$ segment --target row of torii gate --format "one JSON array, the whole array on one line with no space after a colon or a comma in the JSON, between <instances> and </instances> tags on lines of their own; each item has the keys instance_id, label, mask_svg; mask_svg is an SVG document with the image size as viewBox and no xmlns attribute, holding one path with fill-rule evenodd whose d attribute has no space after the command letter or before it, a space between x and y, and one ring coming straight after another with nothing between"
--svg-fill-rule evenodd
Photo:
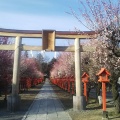
<instances>
[{"instance_id":1,"label":"row of torii gate","mask_svg":"<svg viewBox=\"0 0 120 120\"><path fill-rule=\"evenodd\" d=\"M81 46L80 43L80 39L84 39L88 38L90 39L96 36L95 32L93 31L76 32L74 31L64 31L46 30L39 31L37 30L20 30L4 29L0 29L0 36L14 37L15 39L15 44L7 45L0 45L0 50L14 50L14 61L13 70L12 87L12 91L11 95L7 96L7 109L10 111L15 111L19 110L20 106L20 101L21 101L20 97L18 93L19 89L19 73L20 61L21 51L29 50L38 51L44 50L47 51L56 51L71 52L75 52L75 80L76 96L73 96L73 107L75 111L83 110L84 108L84 103L85 99L82 92L81 73L81 62L80 55L81 57L81 52L85 51L89 51L89 48L84 48L84 46ZM30 46L21 44L22 40L22 38L42 38L42 46ZM74 46L55 46L55 39L74 39Z\"/></svg>"}]
</instances>

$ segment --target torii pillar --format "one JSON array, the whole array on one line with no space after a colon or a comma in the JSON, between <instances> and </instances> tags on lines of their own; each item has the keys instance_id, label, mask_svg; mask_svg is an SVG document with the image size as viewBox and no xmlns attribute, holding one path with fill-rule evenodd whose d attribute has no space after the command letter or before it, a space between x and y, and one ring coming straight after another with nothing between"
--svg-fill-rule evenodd
<instances>
[{"instance_id":1,"label":"torii pillar","mask_svg":"<svg viewBox=\"0 0 120 120\"><path fill-rule=\"evenodd\" d=\"M20 51L21 47L20 49L21 45L21 38L17 36L15 40L15 44L14 59L13 72L12 87L12 94L7 97L7 110L10 111L14 112L20 109L20 97L18 93L19 93L19 71L20 63L21 49Z\"/></svg>"},{"instance_id":2,"label":"torii pillar","mask_svg":"<svg viewBox=\"0 0 120 120\"><path fill-rule=\"evenodd\" d=\"M81 58L81 53L80 42L79 38L76 38L75 41L75 78L76 92L76 96L73 96L73 110L76 111L85 110L86 106L86 102L84 101L86 101L84 95L83 97L82 87L81 72L81 60L80 56Z\"/></svg>"}]
</instances>

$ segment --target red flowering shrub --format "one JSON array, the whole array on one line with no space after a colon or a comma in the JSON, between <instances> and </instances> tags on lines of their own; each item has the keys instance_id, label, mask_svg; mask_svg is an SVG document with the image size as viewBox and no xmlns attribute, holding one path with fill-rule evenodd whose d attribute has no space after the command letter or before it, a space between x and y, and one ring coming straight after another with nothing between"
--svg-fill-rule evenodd
<instances>
[{"instance_id":1,"label":"red flowering shrub","mask_svg":"<svg viewBox=\"0 0 120 120\"><path fill-rule=\"evenodd\" d=\"M60 54L57 59L56 62L54 62L52 69L50 72L50 77L59 77L57 78L67 77L74 76L75 72L73 71L75 71L74 64L74 57L73 53L67 52L65 53L60 53Z\"/></svg>"},{"instance_id":2,"label":"red flowering shrub","mask_svg":"<svg viewBox=\"0 0 120 120\"><path fill-rule=\"evenodd\" d=\"M39 68L40 70L40 64L37 60L36 58L25 58L27 57L21 59L20 67L21 65L20 70L20 76L23 77L36 78L43 77L43 75L40 71Z\"/></svg>"},{"instance_id":3,"label":"red flowering shrub","mask_svg":"<svg viewBox=\"0 0 120 120\"><path fill-rule=\"evenodd\" d=\"M4 50L0 50L0 92L3 92L5 95L7 93L7 89L10 84L11 86L12 75L13 61L13 51ZM8 38L9 37L0 37L0 42L1 46L3 44L10 44L11 43Z\"/></svg>"}]
</instances>

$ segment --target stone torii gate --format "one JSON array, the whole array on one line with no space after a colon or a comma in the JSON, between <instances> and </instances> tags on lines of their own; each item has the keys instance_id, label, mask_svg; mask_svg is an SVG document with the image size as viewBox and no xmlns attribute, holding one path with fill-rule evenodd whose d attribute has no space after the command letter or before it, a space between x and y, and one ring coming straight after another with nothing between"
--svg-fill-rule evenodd
<instances>
[{"instance_id":1,"label":"stone torii gate","mask_svg":"<svg viewBox=\"0 0 120 120\"><path fill-rule=\"evenodd\" d=\"M90 51L89 50L89 49L87 50L87 47L86 49L80 45L80 39L92 38L96 36L94 31L74 32L76 31L63 31L45 30L40 31L34 30L18 30L4 29L0 29L0 36L15 37L15 44L9 45L0 45L0 50L14 50L14 61L13 70L12 89L12 94L7 97L7 109L10 111L15 111L19 110L20 106L20 97L18 93L19 91L19 71L20 61L21 51L28 50L32 50L39 51L43 50L50 51L58 51L71 52L75 52L75 72L76 92L76 96L73 96L73 107L75 111L85 110L84 109L84 99L82 91L82 87L81 72L81 61L80 57L81 55L80 53L84 51ZM23 45L21 44L22 38L42 38L42 46L33 46ZM67 47L61 46L55 46L55 39L74 39L74 46L65 46Z\"/></svg>"}]
</instances>

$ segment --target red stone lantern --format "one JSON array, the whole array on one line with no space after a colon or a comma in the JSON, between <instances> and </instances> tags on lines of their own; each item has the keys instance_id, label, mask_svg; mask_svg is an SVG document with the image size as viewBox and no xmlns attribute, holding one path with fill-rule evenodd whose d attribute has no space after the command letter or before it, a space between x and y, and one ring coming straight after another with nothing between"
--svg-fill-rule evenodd
<instances>
[{"instance_id":1,"label":"red stone lantern","mask_svg":"<svg viewBox=\"0 0 120 120\"><path fill-rule=\"evenodd\" d=\"M86 102L88 100L87 89L87 84L89 81L88 82L89 76L85 71L82 76L82 81L84 84L84 95L86 98Z\"/></svg>"},{"instance_id":2,"label":"red stone lantern","mask_svg":"<svg viewBox=\"0 0 120 120\"><path fill-rule=\"evenodd\" d=\"M106 83L110 82L109 81L108 76L109 78L110 74L105 68L101 68L101 69L97 74L98 77L99 75L99 80L98 81L102 83L102 95L103 109L103 117L106 118L108 117L106 110Z\"/></svg>"}]
</instances>

